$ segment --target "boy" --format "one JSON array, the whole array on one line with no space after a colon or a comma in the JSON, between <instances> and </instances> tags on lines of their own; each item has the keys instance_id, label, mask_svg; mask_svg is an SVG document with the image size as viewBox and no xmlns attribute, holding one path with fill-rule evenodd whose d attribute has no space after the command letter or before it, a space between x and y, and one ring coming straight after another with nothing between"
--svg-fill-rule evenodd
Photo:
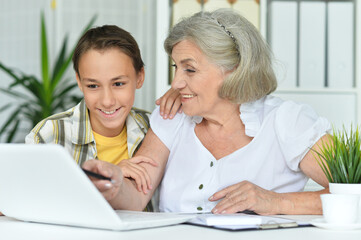
<instances>
[{"instance_id":1,"label":"boy","mask_svg":"<svg viewBox=\"0 0 361 240\"><path fill-rule=\"evenodd\" d=\"M73 64L78 85L85 98L76 106L64 112L52 115L38 123L26 137L25 143L53 143L62 145L68 150L80 166L89 159L98 159L119 165L122 169L125 177L129 177L136 180L138 190L147 193L151 186L147 171L133 160L128 160L138 149L149 127L148 111L132 108L134 102L135 90L142 87L144 80L144 64L141 58L140 51L134 38L126 31L116 26L107 25L88 30L79 41L75 49L73 57ZM173 110L179 108L180 102L176 99L177 93L167 93L162 100L162 105L174 101ZM155 166L156 164L152 159L142 161Z\"/></svg>"}]
</instances>

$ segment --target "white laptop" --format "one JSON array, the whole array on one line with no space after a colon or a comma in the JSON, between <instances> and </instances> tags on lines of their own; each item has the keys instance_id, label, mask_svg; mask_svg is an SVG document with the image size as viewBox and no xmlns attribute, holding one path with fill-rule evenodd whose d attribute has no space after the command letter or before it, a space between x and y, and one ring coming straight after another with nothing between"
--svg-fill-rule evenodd
<instances>
[{"instance_id":1,"label":"white laptop","mask_svg":"<svg viewBox=\"0 0 361 240\"><path fill-rule=\"evenodd\" d=\"M193 216L173 213L155 213L120 211L114 211L104 198L66 150L62 146L50 144L29 145L25 144L0 144L0 211L7 216L25 221L93 228L116 230L125 230L138 229L171 225L185 222Z\"/></svg>"}]
</instances>

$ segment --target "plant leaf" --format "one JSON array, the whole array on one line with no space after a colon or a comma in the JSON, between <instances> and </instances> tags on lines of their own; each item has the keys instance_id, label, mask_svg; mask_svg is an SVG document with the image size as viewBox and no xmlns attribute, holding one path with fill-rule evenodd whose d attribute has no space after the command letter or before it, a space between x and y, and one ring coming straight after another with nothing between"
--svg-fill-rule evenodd
<instances>
[{"instance_id":1,"label":"plant leaf","mask_svg":"<svg viewBox=\"0 0 361 240\"><path fill-rule=\"evenodd\" d=\"M0 130L0 136L4 133L5 133L9 125L10 127L11 123L13 123L16 118L20 113L20 107L19 107L13 111L9 116L7 120L5 122Z\"/></svg>"},{"instance_id":2,"label":"plant leaf","mask_svg":"<svg viewBox=\"0 0 361 240\"><path fill-rule=\"evenodd\" d=\"M19 77L13 72L15 71L7 67L0 62L0 69L2 69L4 71L13 78L13 81L14 79L16 83L17 82L19 81Z\"/></svg>"},{"instance_id":3,"label":"plant leaf","mask_svg":"<svg viewBox=\"0 0 361 240\"><path fill-rule=\"evenodd\" d=\"M66 35L63 41L62 47L58 57L57 56L56 65L55 63L51 79L53 85L54 80L62 67L64 65L64 61L67 49L68 35Z\"/></svg>"},{"instance_id":4,"label":"plant leaf","mask_svg":"<svg viewBox=\"0 0 361 240\"><path fill-rule=\"evenodd\" d=\"M9 103L5 105L0 108L0 112L2 112L8 109L12 106L12 103Z\"/></svg>"},{"instance_id":5,"label":"plant leaf","mask_svg":"<svg viewBox=\"0 0 361 240\"><path fill-rule=\"evenodd\" d=\"M20 123L20 119L16 119L16 121L9 133L6 141L8 143L12 142L15 135L18 129Z\"/></svg>"},{"instance_id":6,"label":"plant leaf","mask_svg":"<svg viewBox=\"0 0 361 240\"><path fill-rule=\"evenodd\" d=\"M314 154L318 163L325 174L329 182L340 183L361 183L361 138L359 134L359 126L354 130L352 126L349 134L344 126L342 130L337 131L334 128L333 135L331 138L330 144L322 144L321 148Z\"/></svg>"},{"instance_id":7,"label":"plant leaf","mask_svg":"<svg viewBox=\"0 0 361 240\"><path fill-rule=\"evenodd\" d=\"M0 88L0 91L12 96L13 97L22 99L20 98L22 98L24 94L17 92L13 90L6 89ZM24 97L26 97L25 95Z\"/></svg>"},{"instance_id":8,"label":"plant leaf","mask_svg":"<svg viewBox=\"0 0 361 240\"><path fill-rule=\"evenodd\" d=\"M54 73L54 79L53 77L51 85L52 91L57 86L62 77L72 60L73 54L76 46L74 46L71 52L68 56L64 62L64 58L62 62L63 63L60 67L59 65L59 69L55 75ZM97 17L96 15L92 17L92 18L83 31L81 35L83 35L94 23ZM64 46L66 47L67 38L64 39L63 48Z\"/></svg>"},{"instance_id":9,"label":"plant leaf","mask_svg":"<svg viewBox=\"0 0 361 240\"><path fill-rule=\"evenodd\" d=\"M41 15L41 60L42 78L44 86L44 90L48 90L50 85L49 80L49 71L48 52L48 47L46 29L44 16L44 12L42 12Z\"/></svg>"}]
</instances>

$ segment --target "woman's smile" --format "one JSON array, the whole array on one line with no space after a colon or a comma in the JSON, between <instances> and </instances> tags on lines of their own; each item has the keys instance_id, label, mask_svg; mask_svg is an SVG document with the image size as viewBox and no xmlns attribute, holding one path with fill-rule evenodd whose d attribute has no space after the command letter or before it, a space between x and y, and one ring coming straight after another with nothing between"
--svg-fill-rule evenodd
<instances>
[{"instance_id":1,"label":"woman's smile","mask_svg":"<svg viewBox=\"0 0 361 240\"><path fill-rule=\"evenodd\" d=\"M196 96L198 95L194 94L181 94L182 99L182 103L183 102L190 100Z\"/></svg>"}]
</instances>

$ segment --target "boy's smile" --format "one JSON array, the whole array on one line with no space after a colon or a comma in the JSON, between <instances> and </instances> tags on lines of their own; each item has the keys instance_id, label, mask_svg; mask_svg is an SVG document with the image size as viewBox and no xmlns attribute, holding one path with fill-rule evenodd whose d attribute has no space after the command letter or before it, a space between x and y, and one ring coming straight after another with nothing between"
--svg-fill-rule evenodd
<instances>
[{"instance_id":1,"label":"boy's smile","mask_svg":"<svg viewBox=\"0 0 361 240\"><path fill-rule=\"evenodd\" d=\"M107 115L113 115L113 113L114 113L118 110L119 110L119 108L112 111L109 111L98 109Z\"/></svg>"},{"instance_id":2,"label":"boy's smile","mask_svg":"<svg viewBox=\"0 0 361 240\"><path fill-rule=\"evenodd\" d=\"M135 90L143 85L144 78L144 68L137 74L134 68L132 59L117 48L112 48L100 51L92 49L84 53L79 62L79 76L77 76L78 85L84 95L86 104L89 110L90 120L93 131L101 135L108 137L113 137L118 135L123 128L127 117L134 103Z\"/></svg>"},{"instance_id":3,"label":"boy's smile","mask_svg":"<svg viewBox=\"0 0 361 240\"><path fill-rule=\"evenodd\" d=\"M97 109L105 116L103 117L110 118L115 117L118 112L119 114L119 110L122 108L117 108L119 109L115 109L110 111L103 110L101 109Z\"/></svg>"}]
</instances>

